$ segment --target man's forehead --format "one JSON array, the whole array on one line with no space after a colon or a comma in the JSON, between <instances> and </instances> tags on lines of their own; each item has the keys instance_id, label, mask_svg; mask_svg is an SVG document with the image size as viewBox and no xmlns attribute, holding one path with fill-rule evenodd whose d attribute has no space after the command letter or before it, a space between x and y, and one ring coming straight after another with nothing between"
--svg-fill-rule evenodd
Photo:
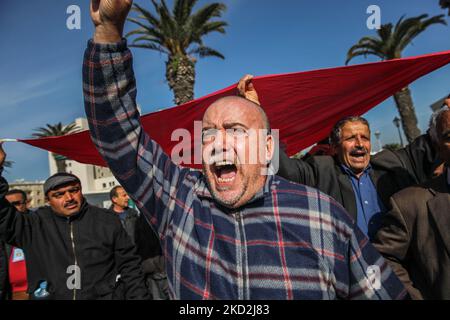
<instances>
[{"instance_id":1,"label":"man's forehead","mask_svg":"<svg viewBox=\"0 0 450 320\"><path fill-rule=\"evenodd\" d=\"M20 193L14 193L6 195L7 200L8 198L11 199L16 199L18 198L22 200L25 197Z\"/></svg>"},{"instance_id":2,"label":"man's forehead","mask_svg":"<svg viewBox=\"0 0 450 320\"><path fill-rule=\"evenodd\" d=\"M360 121L354 121L350 122L345 123L343 127L341 128L344 130L354 131L359 130L369 131L369 130L368 126L364 123Z\"/></svg>"},{"instance_id":3,"label":"man's forehead","mask_svg":"<svg viewBox=\"0 0 450 320\"><path fill-rule=\"evenodd\" d=\"M120 187L119 188L118 187L116 191L119 195L120 192L120 194L124 194L127 192L123 189L125 188Z\"/></svg>"},{"instance_id":4,"label":"man's forehead","mask_svg":"<svg viewBox=\"0 0 450 320\"><path fill-rule=\"evenodd\" d=\"M51 193L63 192L69 190L70 188L77 187L81 187L80 183L76 182L71 182L57 187L49 191L49 195Z\"/></svg>"},{"instance_id":5,"label":"man's forehead","mask_svg":"<svg viewBox=\"0 0 450 320\"><path fill-rule=\"evenodd\" d=\"M220 99L209 106L204 115L203 120L203 125L213 124L217 122L224 123L241 123L250 122L256 120L260 120L261 117L258 109L259 107L250 102L245 99L238 97L226 97Z\"/></svg>"}]
</instances>

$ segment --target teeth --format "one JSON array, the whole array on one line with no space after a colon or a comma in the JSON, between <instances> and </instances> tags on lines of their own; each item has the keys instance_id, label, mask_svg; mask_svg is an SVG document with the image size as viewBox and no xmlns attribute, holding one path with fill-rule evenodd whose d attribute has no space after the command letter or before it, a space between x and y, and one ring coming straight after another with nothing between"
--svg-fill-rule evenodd
<instances>
[{"instance_id":1,"label":"teeth","mask_svg":"<svg viewBox=\"0 0 450 320\"><path fill-rule=\"evenodd\" d=\"M220 182L223 182L227 183L228 182L232 182L234 180L234 176L233 178L225 178L227 179L223 178L218 178L219 183Z\"/></svg>"},{"instance_id":2,"label":"teeth","mask_svg":"<svg viewBox=\"0 0 450 320\"><path fill-rule=\"evenodd\" d=\"M218 161L220 162L216 162L215 165L218 166L233 165L233 162L229 161Z\"/></svg>"}]
</instances>

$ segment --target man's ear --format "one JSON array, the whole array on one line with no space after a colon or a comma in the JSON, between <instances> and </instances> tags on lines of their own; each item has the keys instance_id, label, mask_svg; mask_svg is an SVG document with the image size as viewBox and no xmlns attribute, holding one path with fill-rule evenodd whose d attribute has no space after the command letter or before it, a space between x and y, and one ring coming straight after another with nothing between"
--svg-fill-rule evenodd
<instances>
[{"instance_id":1,"label":"man's ear","mask_svg":"<svg viewBox=\"0 0 450 320\"><path fill-rule=\"evenodd\" d=\"M272 134L268 134L266 137L266 159L265 157L266 163L269 163L272 159L274 155L275 145L275 140Z\"/></svg>"}]
</instances>

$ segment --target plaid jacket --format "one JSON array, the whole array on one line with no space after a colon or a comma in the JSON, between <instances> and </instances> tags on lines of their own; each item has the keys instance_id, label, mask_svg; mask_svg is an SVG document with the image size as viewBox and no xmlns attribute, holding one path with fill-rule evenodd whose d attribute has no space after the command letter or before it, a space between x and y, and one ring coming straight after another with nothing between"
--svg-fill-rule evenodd
<instances>
[{"instance_id":1,"label":"plaid jacket","mask_svg":"<svg viewBox=\"0 0 450 320\"><path fill-rule=\"evenodd\" d=\"M405 296L405 289L381 256L375 250L344 210L335 200L313 188L293 183L276 176L267 177L264 188L248 203L235 211L222 207L214 201L201 172L175 165L156 142L143 131L136 105L136 85L132 67L132 56L124 40L120 43L103 45L90 42L84 56L83 79L85 106L93 142L108 164L115 176L124 187L161 237L172 298L187 299L394 299Z\"/></svg>"}]
</instances>

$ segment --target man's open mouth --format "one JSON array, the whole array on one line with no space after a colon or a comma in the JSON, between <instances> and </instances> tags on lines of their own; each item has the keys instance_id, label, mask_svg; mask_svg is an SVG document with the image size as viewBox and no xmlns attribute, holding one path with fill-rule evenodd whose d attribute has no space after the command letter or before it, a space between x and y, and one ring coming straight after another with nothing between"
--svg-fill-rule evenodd
<instances>
[{"instance_id":1,"label":"man's open mouth","mask_svg":"<svg viewBox=\"0 0 450 320\"><path fill-rule=\"evenodd\" d=\"M231 184L235 179L237 172L237 168L235 164L231 161L227 160L223 160L225 161L221 161L214 163L213 168L216 177L219 184Z\"/></svg>"},{"instance_id":2,"label":"man's open mouth","mask_svg":"<svg viewBox=\"0 0 450 320\"><path fill-rule=\"evenodd\" d=\"M353 157L356 158L362 158L366 156L367 152L365 151L353 151L349 154Z\"/></svg>"},{"instance_id":3,"label":"man's open mouth","mask_svg":"<svg viewBox=\"0 0 450 320\"><path fill-rule=\"evenodd\" d=\"M75 203L68 203L70 204L66 204L64 207L67 209L73 209L77 208L77 205L79 204Z\"/></svg>"}]
</instances>

